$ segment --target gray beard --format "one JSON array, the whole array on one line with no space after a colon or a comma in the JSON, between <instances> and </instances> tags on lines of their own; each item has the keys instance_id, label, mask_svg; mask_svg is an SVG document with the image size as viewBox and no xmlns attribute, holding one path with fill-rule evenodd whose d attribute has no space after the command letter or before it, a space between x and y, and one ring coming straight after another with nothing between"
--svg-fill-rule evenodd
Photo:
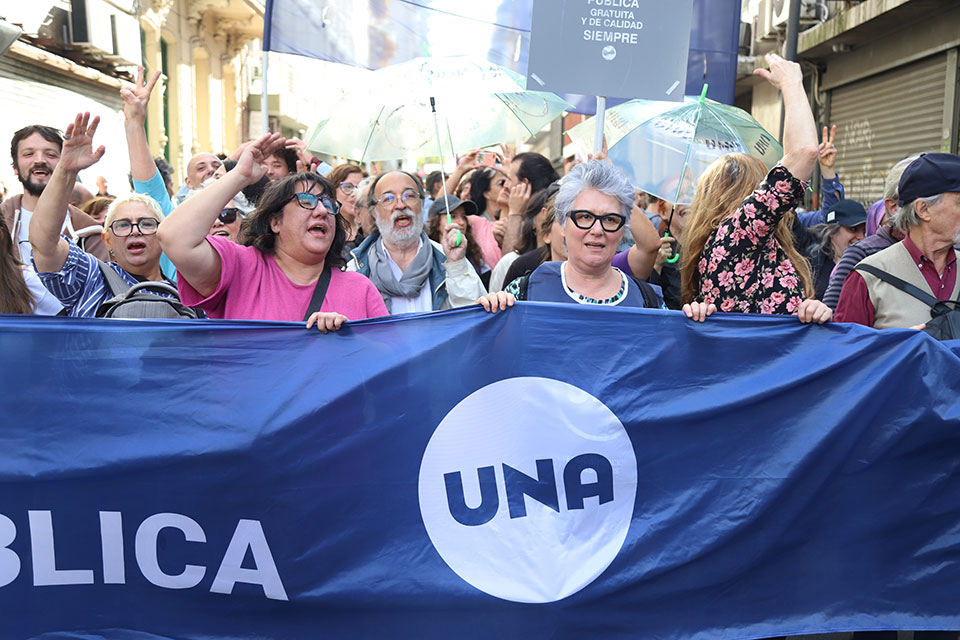
<instances>
[{"instance_id":1,"label":"gray beard","mask_svg":"<svg viewBox=\"0 0 960 640\"><path fill-rule=\"evenodd\" d=\"M416 243L422 234L424 224L422 214L408 210L403 211L394 211L389 221L383 221L379 216L375 216L375 221L378 229L385 243L400 247L408 247ZM411 217L412 223L407 229L399 230L395 229L393 225L396 219L401 214Z\"/></svg>"}]
</instances>

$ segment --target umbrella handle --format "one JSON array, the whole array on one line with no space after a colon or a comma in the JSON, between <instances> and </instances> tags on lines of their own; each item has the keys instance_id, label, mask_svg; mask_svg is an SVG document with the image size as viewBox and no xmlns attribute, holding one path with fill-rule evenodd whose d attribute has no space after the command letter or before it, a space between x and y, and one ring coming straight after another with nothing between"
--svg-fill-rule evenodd
<instances>
[{"instance_id":1,"label":"umbrella handle","mask_svg":"<svg viewBox=\"0 0 960 640\"><path fill-rule=\"evenodd\" d=\"M671 257L665 260L666 263L671 264L676 263L679 259L679 253L674 253ZM669 231L665 232L663 238L667 238L671 237Z\"/></svg>"},{"instance_id":2,"label":"umbrella handle","mask_svg":"<svg viewBox=\"0 0 960 640\"><path fill-rule=\"evenodd\" d=\"M456 242L454 246L457 247L461 246L462 236L461 231L457 230L457 238ZM447 219L447 223L452 226L452 217L449 211L446 213Z\"/></svg>"}]
</instances>

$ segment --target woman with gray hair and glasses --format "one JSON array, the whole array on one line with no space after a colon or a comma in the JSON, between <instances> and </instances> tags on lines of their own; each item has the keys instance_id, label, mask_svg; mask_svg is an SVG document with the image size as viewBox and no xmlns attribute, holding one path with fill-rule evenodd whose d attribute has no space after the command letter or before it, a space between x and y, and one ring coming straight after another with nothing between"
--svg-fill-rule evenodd
<instances>
[{"instance_id":1,"label":"woman with gray hair and glasses","mask_svg":"<svg viewBox=\"0 0 960 640\"><path fill-rule=\"evenodd\" d=\"M612 264L633 206L634 190L623 172L608 162L594 160L578 165L561 180L555 203L555 212L567 254L567 260L559 262L546 262L529 274L516 279L501 292L482 297L478 301L486 310L495 312L512 305L515 299L524 300L630 307L662 308L662 299L648 283L626 275ZM701 320L714 311L716 307L697 304L684 309L689 317Z\"/></svg>"}]
</instances>

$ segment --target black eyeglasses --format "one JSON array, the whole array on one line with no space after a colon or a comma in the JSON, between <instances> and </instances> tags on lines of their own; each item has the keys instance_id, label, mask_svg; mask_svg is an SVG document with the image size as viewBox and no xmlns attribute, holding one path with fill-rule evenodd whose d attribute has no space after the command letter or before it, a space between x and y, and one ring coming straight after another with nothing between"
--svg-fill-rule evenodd
<instances>
[{"instance_id":1,"label":"black eyeglasses","mask_svg":"<svg viewBox=\"0 0 960 640\"><path fill-rule=\"evenodd\" d=\"M235 207L230 207L228 208L224 208L220 213L218 217L220 221L224 224L229 224L233 223L237 219L238 215L242 215L239 209Z\"/></svg>"},{"instance_id":2,"label":"black eyeglasses","mask_svg":"<svg viewBox=\"0 0 960 640\"><path fill-rule=\"evenodd\" d=\"M127 220L116 220L108 226L117 237L125 237L131 235L135 226L141 235L151 235L156 233L160 222L155 217L143 217L134 222Z\"/></svg>"},{"instance_id":3,"label":"black eyeglasses","mask_svg":"<svg viewBox=\"0 0 960 640\"><path fill-rule=\"evenodd\" d=\"M615 232L622 228L626 222L626 217L620 214L610 213L598 215L586 210L574 210L569 213L569 216L575 226L584 230L588 230L592 228L598 219L600 220L601 228L607 232Z\"/></svg>"},{"instance_id":4,"label":"black eyeglasses","mask_svg":"<svg viewBox=\"0 0 960 640\"><path fill-rule=\"evenodd\" d=\"M294 194L294 198L296 199L299 206L305 209L312 210L316 208L321 203L328 212L333 215L337 215L339 211L340 207L339 203L326 195L322 196L306 192L299 192Z\"/></svg>"}]
</instances>

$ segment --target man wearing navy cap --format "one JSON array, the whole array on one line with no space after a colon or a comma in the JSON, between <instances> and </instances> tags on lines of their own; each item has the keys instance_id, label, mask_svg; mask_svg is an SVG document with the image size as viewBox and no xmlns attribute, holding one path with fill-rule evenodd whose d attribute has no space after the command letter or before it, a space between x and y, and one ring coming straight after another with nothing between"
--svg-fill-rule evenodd
<instances>
[{"instance_id":1,"label":"man wearing navy cap","mask_svg":"<svg viewBox=\"0 0 960 640\"><path fill-rule=\"evenodd\" d=\"M903 280L940 300L957 299L960 294L960 281L957 277L957 251L954 246L960 243L960 156L942 153L923 154L903 171L899 185L900 208L896 215L897 226L909 230L905 239L861 261L845 280L835 314L835 321L859 323L877 328L910 327L919 328L931 319L931 306L863 269L861 265L869 265Z\"/></svg>"}]
</instances>

